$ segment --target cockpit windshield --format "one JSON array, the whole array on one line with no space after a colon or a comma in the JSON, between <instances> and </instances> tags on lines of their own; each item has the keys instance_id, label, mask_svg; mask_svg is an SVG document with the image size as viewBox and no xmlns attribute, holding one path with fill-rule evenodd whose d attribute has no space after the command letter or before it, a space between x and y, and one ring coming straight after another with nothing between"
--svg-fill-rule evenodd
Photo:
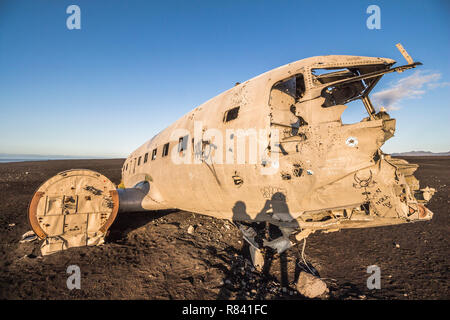
<instances>
[{"instance_id":1,"label":"cockpit windshield","mask_svg":"<svg viewBox=\"0 0 450 320\"><path fill-rule=\"evenodd\" d=\"M317 68L311 70L312 78L314 86L323 86L324 88L321 94L325 99L323 107L345 104L354 100L367 96L368 94L379 80L382 75L376 77L364 78L364 76L369 74L389 68L389 66L384 64L377 64L343 68Z\"/></svg>"}]
</instances>

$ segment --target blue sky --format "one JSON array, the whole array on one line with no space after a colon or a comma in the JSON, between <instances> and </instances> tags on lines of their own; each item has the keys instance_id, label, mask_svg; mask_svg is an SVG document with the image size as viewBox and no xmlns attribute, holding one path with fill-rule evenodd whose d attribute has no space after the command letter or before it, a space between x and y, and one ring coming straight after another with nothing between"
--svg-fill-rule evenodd
<instances>
[{"instance_id":1,"label":"blue sky","mask_svg":"<svg viewBox=\"0 0 450 320\"><path fill-rule=\"evenodd\" d=\"M310 56L332 54L344 54L388 57L397 60L397 65L406 63L394 45L400 41L415 60L425 63L419 70L385 76L373 92L397 94L389 114L397 119L397 134L382 148L386 152L398 152L415 150L450 151L450 80L449 71L450 1L152 1L2 0L0 5L0 153L55 154L90 156L125 156L158 132L190 110L232 86L278 66ZM69 30L66 26L66 7L76 3L81 9L81 30ZM367 6L377 4L381 10L381 30L369 30L366 26ZM361 106L352 107L344 113L344 121L357 121L365 115Z\"/></svg>"}]
</instances>

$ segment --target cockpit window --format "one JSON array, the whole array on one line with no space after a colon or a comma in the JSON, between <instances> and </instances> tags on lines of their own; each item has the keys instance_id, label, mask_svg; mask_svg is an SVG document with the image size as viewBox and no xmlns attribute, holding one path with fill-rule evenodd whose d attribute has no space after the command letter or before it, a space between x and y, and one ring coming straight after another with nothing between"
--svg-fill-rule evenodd
<instances>
[{"instance_id":1,"label":"cockpit window","mask_svg":"<svg viewBox=\"0 0 450 320\"><path fill-rule=\"evenodd\" d=\"M302 98L305 92L305 84L303 74L297 74L297 75L281 81L274 85L272 89L273 90L281 91L282 92L289 95L297 101Z\"/></svg>"},{"instance_id":2,"label":"cockpit window","mask_svg":"<svg viewBox=\"0 0 450 320\"><path fill-rule=\"evenodd\" d=\"M382 70L390 67L383 64L369 65L342 68L317 68L311 70L313 86L324 87L320 95L326 99L322 106L324 107L328 107L345 104L355 100L360 99L368 94L379 80L381 76L366 78L364 76L376 71ZM352 78L359 77L356 79Z\"/></svg>"},{"instance_id":3,"label":"cockpit window","mask_svg":"<svg viewBox=\"0 0 450 320\"><path fill-rule=\"evenodd\" d=\"M332 68L327 68L325 69L312 69L311 71L314 86L317 86L339 80L359 75L356 69L350 70L347 68L338 68L340 69Z\"/></svg>"},{"instance_id":4,"label":"cockpit window","mask_svg":"<svg viewBox=\"0 0 450 320\"><path fill-rule=\"evenodd\" d=\"M306 123L303 118L296 115L296 104L305 96L305 83L303 74L299 73L276 83L271 88L269 101L271 125L279 126L283 127L284 133L288 136L296 135L300 126Z\"/></svg>"},{"instance_id":5,"label":"cockpit window","mask_svg":"<svg viewBox=\"0 0 450 320\"><path fill-rule=\"evenodd\" d=\"M357 82L355 82L339 85L327 87L327 89L322 92L322 96L326 98L325 102L324 102L323 106L326 107L345 104L353 100L360 98L365 88L361 80Z\"/></svg>"}]
</instances>

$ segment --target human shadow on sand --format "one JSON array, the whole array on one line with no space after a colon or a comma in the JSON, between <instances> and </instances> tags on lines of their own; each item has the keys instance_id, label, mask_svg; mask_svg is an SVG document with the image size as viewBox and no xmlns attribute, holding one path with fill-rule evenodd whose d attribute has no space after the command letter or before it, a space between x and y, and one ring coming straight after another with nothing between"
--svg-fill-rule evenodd
<instances>
[{"instance_id":1,"label":"human shadow on sand","mask_svg":"<svg viewBox=\"0 0 450 320\"><path fill-rule=\"evenodd\" d=\"M251 263L250 252L250 244L244 240L240 253L234 261L229 261L230 259L223 256L219 258L228 263L229 269L226 273L221 289L217 297L219 299L230 299L234 292L236 299L246 299L251 298L264 299L268 296L278 299L282 298L286 299L293 298L292 291L296 291L290 285L288 274L288 260L286 250L278 254L276 250L269 247L263 247L264 239L270 243L283 235L282 229L267 221L276 221L285 223L292 228L298 227L298 223L290 213L285 194L281 192L276 192L265 203L261 211L252 219L248 213L246 204L242 201L237 201L234 205L232 210L233 214L232 222L240 228L252 227L257 232L254 238L254 244L261 248L264 253L264 265L261 272L257 272ZM275 276L270 273L271 268L276 257L279 257L280 271L280 282ZM297 281L300 270L297 258L294 276L294 283ZM294 299L300 299L297 294Z\"/></svg>"}]
</instances>

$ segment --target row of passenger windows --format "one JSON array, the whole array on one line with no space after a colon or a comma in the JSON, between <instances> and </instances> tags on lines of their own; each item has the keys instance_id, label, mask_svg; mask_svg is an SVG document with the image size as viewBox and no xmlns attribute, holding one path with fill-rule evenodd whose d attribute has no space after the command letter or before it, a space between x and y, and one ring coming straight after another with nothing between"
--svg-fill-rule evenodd
<instances>
[{"instance_id":1,"label":"row of passenger windows","mask_svg":"<svg viewBox=\"0 0 450 320\"><path fill-rule=\"evenodd\" d=\"M169 143L167 143L163 146L162 157L166 157L168 154L169 147ZM156 159L157 155L157 148L154 148L151 154L151 159L152 161ZM146 163L148 160L149 153L148 152L144 154L144 159L143 163ZM142 157L141 155L138 159L138 164L137 162L138 167L141 163L141 159Z\"/></svg>"},{"instance_id":2,"label":"row of passenger windows","mask_svg":"<svg viewBox=\"0 0 450 320\"><path fill-rule=\"evenodd\" d=\"M182 152L187 149L188 134L187 136L181 137L179 138L178 151L178 152ZM133 164L139 166L140 166L142 162L142 156L138 156L140 157L135 158L130 161L125 166L125 171L128 171L129 165L131 170L133 168L133 172L134 172ZM169 150L169 143L165 143L163 147L161 156L164 157L168 156ZM152 161L156 159L157 157L158 148L154 148L151 154L151 159ZM148 163L149 154L148 152L144 155L143 159L143 163Z\"/></svg>"},{"instance_id":3,"label":"row of passenger windows","mask_svg":"<svg viewBox=\"0 0 450 320\"><path fill-rule=\"evenodd\" d=\"M238 117L240 106L228 110L224 113L223 122L228 122L233 120ZM178 152L182 152L187 149L188 135L179 138ZM124 171L128 171L129 165L130 163L130 170L134 160L133 174L136 164L137 160L137 166L141 165L142 156L137 157L139 158L135 158L125 165ZM169 143L167 143L163 146L162 153L162 157L166 157L169 152ZM151 160L155 160L157 156L157 148L154 148L151 155ZM144 156L143 163L147 163L149 154L147 151Z\"/></svg>"}]
</instances>

